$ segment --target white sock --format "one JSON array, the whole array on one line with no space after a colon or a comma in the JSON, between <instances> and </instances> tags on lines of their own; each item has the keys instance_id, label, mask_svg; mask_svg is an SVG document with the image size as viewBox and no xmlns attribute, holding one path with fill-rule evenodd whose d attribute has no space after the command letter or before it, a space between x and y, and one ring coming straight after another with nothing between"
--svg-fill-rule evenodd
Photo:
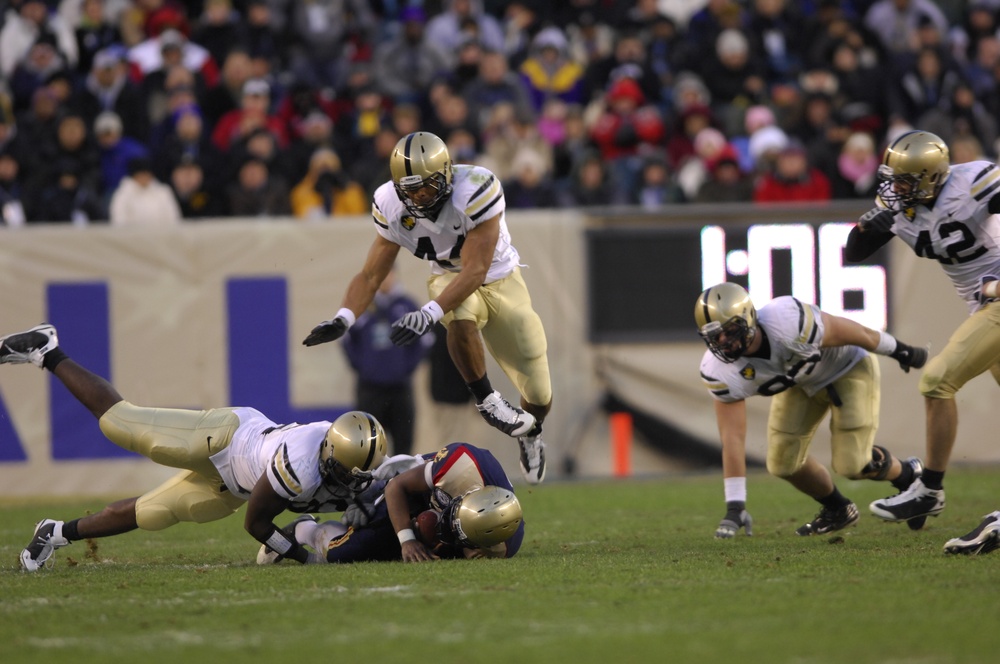
<instances>
[{"instance_id":1,"label":"white sock","mask_svg":"<svg viewBox=\"0 0 1000 664\"><path fill-rule=\"evenodd\" d=\"M746 489L746 477L732 477L728 478L724 478L725 502L740 501L745 503L747 494Z\"/></svg>"}]
</instances>

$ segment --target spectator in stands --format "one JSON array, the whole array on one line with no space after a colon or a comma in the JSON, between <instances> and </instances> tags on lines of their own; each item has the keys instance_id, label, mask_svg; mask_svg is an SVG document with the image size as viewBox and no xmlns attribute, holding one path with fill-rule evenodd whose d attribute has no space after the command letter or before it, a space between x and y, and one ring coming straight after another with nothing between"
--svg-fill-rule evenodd
<instances>
[{"instance_id":1,"label":"spectator in stands","mask_svg":"<svg viewBox=\"0 0 1000 664\"><path fill-rule=\"evenodd\" d=\"M103 111L94 121L94 132L100 152L101 184L99 190L107 200L118 188L120 183L127 173L129 163L141 157L147 157L149 153L145 145L129 137L123 135L123 124L117 114L112 111Z\"/></svg>"},{"instance_id":2,"label":"spectator in stands","mask_svg":"<svg viewBox=\"0 0 1000 664\"><path fill-rule=\"evenodd\" d=\"M503 52L505 47L504 33L500 23L497 19L484 11L482 0L445 0L445 10L432 17L427 24L426 37L429 42L437 45L447 54L453 57L459 47L470 33L474 35L484 49Z\"/></svg>"},{"instance_id":3,"label":"spectator in stands","mask_svg":"<svg viewBox=\"0 0 1000 664\"><path fill-rule=\"evenodd\" d=\"M754 202L759 203L788 202L817 202L830 200L832 195L830 181L822 172L809 164L805 149L800 143L791 142L779 152L773 167L770 172L765 173L755 185L754 194Z\"/></svg>"},{"instance_id":4,"label":"spectator in stands","mask_svg":"<svg viewBox=\"0 0 1000 664\"><path fill-rule=\"evenodd\" d=\"M626 192L616 184L608 166L595 149L581 154L576 161L567 182L559 189L561 205L565 207L583 207L606 206L626 203Z\"/></svg>"},{"instance_id":5,"label":"spectator in stands","mask_svg":"<svg viewBox=\"0 0 1000 664\"><path fill-rule=\"evenodd\" d=\"M158 181L152 171L151 161L145 157L131 159L128 165L128 175L123 179L111 197L110 210L110 223L114 226L129 226L151 228L173 226L181 221L180 209L170 187Z\"/></svg>"},{"instance_id":6,"label":"spectator in stands","mask_svg":"<svg viewBox=\"0 0 1000 664\"><path fill-rule=\"evenodd\" d=\"M75 165L74 173L87 191L96 191L100 184L100 153L91 139L84 119L78 114L67 112L58 119L56 141L52 146L53 151L43 150L40 155L46 167L38 169L38 173L46 180L50 180L49 167L59 162Z\"/></svg>"},{"instance_id":7,"label":"spectator in stands","mask_svg":"<svg viewBox=\"0 0 1000 664\"><path fill-rule=\"evenodd\" d=\"M291 2L291 18L290 29L296 45L292 53L291 69L300 75L310 77L323 85L340 86L344 79L351 54L348 46L370 46L377 27L376 17L367 0L314 0L310 2Z\"/></svg>"},{"instance_id":8,"label":"spectator in stands","mask_svg":"<svg viewBox=\"0 0 1000 664\"><path fill-rule=\"evenodd\" d=\"M288 144L284 126L280 119L270 113L270 85L263 79L248 79L243 87L240 107L224 115L213 129L211 139L216 148L223 152L227 152L237 143L248 136L256 129L265 128L275 137L282 148Z\"/></svg>"},{"instance_id":9,"label":"spectator in stands","mask_svg":"<svg viewBox=\"0 0 1000 664\"><path fill-rule=\"evenodd\" d=\"M425 30L426 16L420 7L408 7L401 12L402 30L396 38L376 47L374 57L374 77L381 92L397 102L423 104L426 92L433 80L449 71L449 56L440 45L427 39Z\"/></svg>"},{"instance_id":10,"label":"spectator in stands","mask_svg":"<svg viewBox=\"0 0 1000 664\"><path fill-rule=\"evenodd\" d=\"M122 38L118 27L105 10L105 0L82 0L80 8L80 14L77 21L67 21L67 25L74 25L75 40L77 45L78 59L76 71L79 75L84 76L91 72L96 54L104 50L121 44ZM60 13L62 16L62 5L68 4L64 2L60 4Z\"/></svg>"},{"instance_id":11,"label":"spectator in stands","mask_svg":"<svg viewBox=\"0 0 1000 664\"><path fill-rule=\"evenodd\" d=\"M550 208L557 206L556 193L546 161L545 156L527 146L522 146L515 154L511 163L512 178L504 184L504 196L509 209L527 209Z\"/></svg>"},{"instance_id":12,"label":"spectator in stands","mask_svg":"<svg viewBox=\"0 0 1000 664\"><path fill-rule=\"evenodd\" d=\"M196 20L191 33L191 41L203 46L208 50L216 64L222 63L230 50L234 47L241 44L243 32L240 15L234 8L231 0L205 0L200 17Z\"/></svg>"},{"instance_id":13,"label":"spectator in stands","mask_svg":"<svg viewBox=\"0 0 1000 664\"><path fill-rule=\"evenodd\" d=\"M365 191L366 197L370 199L378 187L391 178L389 166L390 158L392 151L402 135L392 127L382 127L374 138L371 150L363 154L349 166L349 170Z\"/></svg>"},{"instance_id":14,"label":"spectator in stands","mask_svg":"<svg viewBox=\"0 0 1000 664\"><path fill-rule=\"evenodd\" d=\"M764 80L770 83L794 80L803 67L804 41L804 17L798 3L785 0L754 0L749 3L749 13L746 33L750 40L752 57L762 63Z\"/></svg>"},{"instance_id":15,"label":"spectator in stands","mask_svg":"<svg viewBox=\"0 0 1000 664\"><path fill-rule=\"evenodd\" d=\"M856 198L873 199L878 189L877 170L881 160L878 155L873 137L869 133L855 132L845 141L837 162L835 176L832 180L832 194L834 199L852 199Z\"/></svg>"},{"instance_id":16,"label":"spectator in stands","mask_svg":"<svg viewBox=\"0 0 1000 664\"><path fill-rule=\"evenodd\" d=\"M329 219L331 216L360 215L370 211L370 205L363 189L344 169L339 156L330 148L320 148L312 155L308 171L302 180L292 189L290 200L292 214L300 219L316 221Z\"/></svg>"},{"instance_id":17,"label":"spectator in stands","mask_svg":"<svg viewBox=\"0 0 1000 664\"><path fill-rule=\"evenodd\" d=\"M942 35L948 33L948 21L935 3L930 0L877 0L868 9L863 20L865 27L877 35L886 51L895 56L911 54L917 50L917 34L920 21L924 19L932 21Z\"/></svg>"},{"instance_id":18,"label":"spectator in stands","mask_svg":"<svg viewBox=\"0 0 1000 664\"><path fill-rule=\"evenodd\" d=\"M974 92L968 83L960 80L951 91L950 97L922 116L920 125L923 130L931 132L941 137L946 143L951 144L956 136L970 136L976 138L981 145L992 145L998 136L997 120L976 97Z\"/></svg>"},{"instance_id":19,"label":"spectator in stands","mask_svg":"<svg viewBox=\"0 0 1000 664\"><path fill-rule=\"evenodd\" d=\"M533 38L530 56L520 65L519 71L536 111L540 110L547 98L555 96L568 103L581 103L585 100L584 71L582 65L570 59L566 37L559 28L551 26L542 30Z\"/></svg>"},{"instance_id":20,"label":"spectator in stands","mask_svg":"<svg viewBox=\"0 0 1000 664\"><path fill-rule=\"evenodd\" d=\"M229 214L238 217L262 217L287 216L291 214L291 210L287 185L279 178L272 177L265 161L255 157L248 157L238 170L236 180L227 187L226 192Z\"/></svg>"},{"instance_id":21,"label":"spectator in stands","mask_svg":"<svg viewBox=\"0 0 1000 664\"><path fill-rule=\"evenodd\" d=\"M983 146L976 137L969 135L961 135L953 138L950 144L950 148L951 164L957 164L987 160Z\"/></svg>"},{"instance_id":22,"label":"spectator in stands","mask_svg":"<svg viewBox=\"0 0 1000 664\"><path fill-rule=\"evenodd\" d=\"M81 170L79 161L68 158L59 158L49 170L50 176L47 184L43 189L32 222L70 222L76 225L85 225L94 221L103 221L108 217L107 209L96 191L86 181L87 172Z\"/></svg>"},{"instance_id":23,"label":"spectator in stands","mask_svg":"<svg viewBox=\"0 0 1000 664\"><path fill-rule=\"evenodd\" d=\"M738 155L734 149L730 146L722 151L708 163L708 178L703 181L695 197L693 202L704 203L748 202L753 200L754 183L741 168Z\"/></svg>"},{"instance_id":24,"label":"spectator in stands","mask_svg":"<svg viewBox=\"0 0 1000 664\"><path fill-rule=\"evenodd\" d=\"M703 129L715 126L715 118L710 108L706 105L694 104L687 107L679 116L673 130L670 134L666 146L669 162L674 170L681 168L685 162L696 154L694 144L695 138Z\"/></svg>"},{"instance_id":25,"label":"spectator in stands","mask_svg":"<svg viewBox=\"0 0 1000 664\"><path fill-rule=\"evenodd\" d=\"M506 57L502 53L494 51L486 51L481 58L476 79L470 82L462 94L469 106L471 118L475 121L477 136L484 126L491 110L499 103L510 103L517 112L528 113L532 110L531 102L526 88L520 78L510 71Z\"/></svg>"},{"instance_id":26,"label":"spectator in stands","mask_svg":"<svg viewBox=\"0 0 1000 664\"><path fill-rule=\"evenodd\" d=\"M27 220L25 207L22 201L22 190L19 182L20 164L15 153L10 151L0 151L0 221L4 226L11 227L23 226Z\"/></svg>"},{"instance_id":27,"label":"spectator in stands","mask_svg":"<svg viewBox=\"0 0 1000 664\"><path fill-rule=\"evenodd\" d=\"M163 75L156 72L162 72L173 65L180 65L189 70L206 89L210 89L219 83L218 65L208 50L202 46L188 40L180 30L171 28L150 34L147 39L128 50L127 59L138 69L144 80L152 75L154 81Z\"/></svg>"},{"instance_id":28,"label":"spectator in stands","mask_svg":"<svg viewBox=\"0 0 1000 664\"><path fill-rule=\"evenodd\" d=\"M746 34L738 29L727 29L720 33L716 41L714 50L700 70L711 95L713 112L726 133L734 134L740 130L743 110L751 105L763 103L767 88L762 64L753 59Z\"/></svg>"},{"instance_id":29,"label":"spectator in stands","mask_svg":"<svg viewBox=\"0 0 1000 664\"><path fill-rule=\"evenodd\" d=\"M673 180L665 154L652 154L644 157L639 178L638 187L633 196L631 203L638 205L647 210L658 210L667 205L685 202L685 193Z\"/></svg>"},{"instance_id":30,"label":"spectator in stands","mask_svg":"<svg viewBox=\"0 0 1000 664\"><path fill-rule=\"evenodd\" d=\"M52 35L43 34L30 47L26 54L15 66L8 82L17 105L17 100L30 100L35 91L45 86L50 77L62 71L66 65L64 60L55 47L55 41ZM21 106L16 105L17 110L22 110Z\"/></svg>"},{"instance_id":31,"label":"spectator in stands","mask_svg":"<svg viewBox=\"0 0 1000 664\"><path fill-rule=\"evenodd\" d=\"M220 80L220 84L206 91L200 104L207 127L213 128L224 115L239 108L244 85L251 77L251 60L249 55L245 50L235 49L229 52L223 62Z\"/></svg>"},{"instance_id":32,"label":"spectator in stands","mask_svg":"<svg viewBox=\"0 0 1000 664\"><path fill-rule=\"evenodd\" d=\"M635 80L625 77L611 83L606 93L605 108L591 129L591 137L598 148L603 159L608 162L618 184L630 192L635 188L642 165L642 157L661 144L664 138L665 128L660 112L655 106L648 104L640 86Z\"/></svg>"},{"instance_id":33,"label":"spectator in stands","mask_svg":"<svg viewBox=\"0 0 1000 664\"><path fill-rule=\"evenodd\" d=\"M186 106L175 111L171 119L172 129L163 139L158 150L154 154L154 171L160 181L170 181L170 175L179 164L193 162L199 164L204 173L208 173L209 186L214 188L221 184L224 168L222 158L209 139L205 130L204 121L197 106Z\"/></svg>"},{"instance_id":34,"label":"spectator in stands","mask_svg":"<svg viewBox=\"0 0 1000 664\"><path fill-rule=\"evenodd\" d=\"M502 127L483 147L483 159L489 164L488 168L503 181L517 176L513 163L516 155L525 148L542 158L544 172L550 175L552 166L552 148L540 134L534 116L529 114L515 115L509 122L505 122Z\"/></svg>"},{"instance_id":35,"label":"spectator in stands","mask_svg":"<svg viewBox=\"0 0 1000 664\"><path fill-rule=\"evenodd\" d=\"M724 151L731 148L724 134L719 130L713 127L705 127L696 134L694 141L694 154L683 161L675 174L675 179L683 194L683 198L693 200L696 196L703 183L709 176L709 164L720 158Z\"/></svg>"},{"instance_id":36,"label":"spectator in stands","mask_svg":"<svg viewBox=\"0 0 1000 664\"><path fill-rule=\"evenodd\" d=\"M974 61L977 57L980 41L984 40L995 39L998 31L1000 18L997 3L986 0L973 0L966 5L961 24L952 26L948 34L948 40L951 45L951 53L961 65L965 65Z\"/></svg>"},{"instance_id":37,"label":"spectator in stands","mask_svg":"<svg viewBox=\"0 0 1000 664\"><path fill-rule=\"evenodd\" d=\"M9 80L13 74L15 68L28 54L34 44L38 43L40 38L51 46L59 59L63 60L68 67L75 68L77 63L77 49L76 42L72 29L56 14L50 14L44 0L11 0L3 18L3 26L0 30L0 76Z\"/></svg>"},{"instance_id":38,"label":"spectator in stands","mask_svg":"<svg viewBox=\"0 0 1000 664\"><path fill-rule=\"evenodd\" d=\"M625 77L636 80L646 100L660 100L660 82L648 57L646 46L643 39L638 32L628 31L618 34L613 53L588 65L585 71L585 99L591 99L605 91L616 81Z\"/></svg>"},{"instance_id":39,"label":"spectator in stands","mask_svg":"<svg viewBox=\"0 0 1000 664\"><path fill-rule=\"evenodd\" d=\"M175 164L169 176L170 185L179 207L182 218L186 220L203 218L224 217L227 212L224 201L217 192L207 187L204 169L198 161L193 158L185 156L180 162Z\"/></svg>"},{"instance_id":40,"label":"spectator in stands","mask_svg":"<svg viewBox=\"0 0 1000 664\"><path fill-rule=\"evenodd\" d=\"M83 87L74 103L90 126L102 111L112 111L118 115L122 122L123 134L140 141L146 141L149 135L149 124L146 103L141 89L129 78L123 50L118 47L110 47L96 52L92 58L92 68L83 80ZM88 2L99 2L99 0L88 0Z\"/></svg>"},{"instance_id":41,"label":"spectator in stands","mask_svg":"<svg viewBox=\"0 0 1000 664\"><path fill-rule=\"evenodd\" d=\"M174 123L178 113L189 108L197 109L197 87L194 75L190 71L179 65L174 65L166 72L162 90L151 91L148 101L149 118L152 124L147 142L151 150L158 150L166 138L174 130Z\"/></svg>"},{"instance_id":42,"label":"spectator in stands","mask_svg":"<svg viewBox=\"0 0 1000 664\"><path fill-rule=\"evenodd\" d=\"M917 53L914 63L900 74L890 89L890 112L915 126L919 126L925 114L950 98L954 89L961 81L960 73L955 70L946 67L941 54L934 48L924 48Z\"/></svg>"}]
</instances>

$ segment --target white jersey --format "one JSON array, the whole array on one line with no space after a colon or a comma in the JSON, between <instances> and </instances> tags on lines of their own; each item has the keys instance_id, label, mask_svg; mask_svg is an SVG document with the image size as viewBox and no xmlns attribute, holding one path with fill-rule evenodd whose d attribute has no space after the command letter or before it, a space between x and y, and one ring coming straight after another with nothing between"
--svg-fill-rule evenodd
<instances>
[{"instance_id":1,"label":"white jersey","mask_svg":"<svg viewBox=\"0 0 1000 664\"><path fill-rule=\"evenodd\" d=\"M210 458L232 494L247 499L259 478L265 474L276 493L291 502L290 512L325 512L342 511L352 494L345 488L335 493L325 485L321 476L319 459L320 447L331 425L327 420L305 424L278 425L254 408L234 408L234 413L239 417L240 423L227 447Z\"/></svg>"},{"instance_id":2,"label":"white jersey","mask_svg":"<svg viewBox=\"0 0 1000 664\"><path fill-rule=\"evenodd\" d=\"M867 351L857 346L820 347L824 337L824 328L820 310L813 305L804 303L790 296L782 296L773 300L758 310L758 327L765 332L770 354L767 358L745 356L732 363L722 362L709 351L705 352L700 367L702 380L715 399L727 403L740 401L755 395L772 396L792 387L798 387L811 397L845 374L867 355Z\"/></svg>"},{"instance_id":3,"label":"white jersey","mask_svg":"<svg viewBox=\"0 0 1000 664\"><path fill-rule=\"evenodd\" d=\"M980 288L985 281L1000 280L1000 217L989 214L988 205L991 199L1000 192L1000 168L986 160L953 165L949 177L932 207L918 205L913 209L896 213L891 230L911 247L918 256L937 260L951 280L958 293L967 303L972 314L985 302L980 296Z\"/></svg>"},{"instance_id":4,"label":"white jersey","mask_svg":"<svg viewBox=\"0 0 1000 664\"><path fill-rule=\"evenodd\" d=\"M440 211L436 220L412 216L399 198L392 181L386 182L374 192L372 212L378 233L385 239L430 262L432 273L459 272L461 268L460 253L468 232L490 218L500 214L500 232L485 282L490 283L509 276L519 264L519 254L512 245L504 215L505 202L501 183L492 172L484 168L470 165L454 165L453 170L453 192Z\"/></svg>"}]
</instances>

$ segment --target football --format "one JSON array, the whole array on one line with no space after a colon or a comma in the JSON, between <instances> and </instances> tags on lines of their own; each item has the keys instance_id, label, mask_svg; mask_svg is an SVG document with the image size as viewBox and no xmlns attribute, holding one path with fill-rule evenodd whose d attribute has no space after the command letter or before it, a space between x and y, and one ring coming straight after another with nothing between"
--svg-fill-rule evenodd
<instances>
[{"instance_id":1,"label":"football","mask_svg":"<svg viewBox=\"0 0 1000 664\"><path fill-rule=\"evenodd\" d=\"M415 524L418 538L425 546L432 550L440 543L437 530L440 517L439 513L434 510L426 510L418 515L415 520Z\"/></svg>"}]
</instances>

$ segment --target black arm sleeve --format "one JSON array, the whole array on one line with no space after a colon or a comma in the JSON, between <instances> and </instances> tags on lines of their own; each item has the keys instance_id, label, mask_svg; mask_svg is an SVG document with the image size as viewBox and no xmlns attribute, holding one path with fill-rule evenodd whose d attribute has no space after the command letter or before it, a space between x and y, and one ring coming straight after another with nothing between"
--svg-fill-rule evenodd
<instances>
[{"instance_id":1,"label":"black arm sleeve","mask_svg":"<svg viewBox=\"0 0 1000 664\"><path fill-rule=\"evenodd\" d=\"M867 231L863 233L856 225L850 232L845 249L845 259L849 262L858 262L868 257L891 240L895 235L890 232Z\"/></svg>"},{"instance_id":2,"label":"black arm sleeve","mask_svg":"<svg viewBox=\"0 0 1000 664\"><path fill-rule=\"evenodd\" d=\"M994 195L990 200L988 204L988 211L992 214L996 214L1000 213L1000 195Z\"/></svg>"}]
</instances>

